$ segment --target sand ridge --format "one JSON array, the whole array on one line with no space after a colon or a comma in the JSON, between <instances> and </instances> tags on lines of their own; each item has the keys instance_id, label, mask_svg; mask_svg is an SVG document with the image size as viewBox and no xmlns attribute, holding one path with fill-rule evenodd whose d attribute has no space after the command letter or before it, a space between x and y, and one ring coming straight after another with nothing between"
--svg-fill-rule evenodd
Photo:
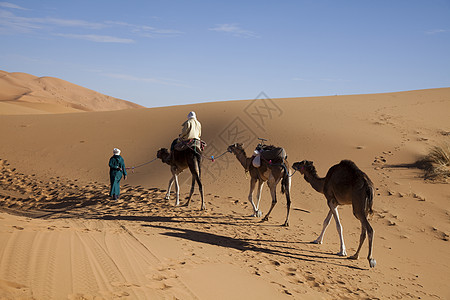
<instances>
[{"instance_id":1,"label":"sand ridge","mask_svg":"<svg viewBox=\"0 0 450 300\"><path fill-rule=\"evenodd\" d=\"M20 72L10 73L0 70L0 113L9 115L14 114L28 114L69 113L87 111L104 111L137 108L143 108L140 105L127 101L108 96L102 94L74 84L58 78L50 77L40 77Z\"/></svg>"}]
</instances>

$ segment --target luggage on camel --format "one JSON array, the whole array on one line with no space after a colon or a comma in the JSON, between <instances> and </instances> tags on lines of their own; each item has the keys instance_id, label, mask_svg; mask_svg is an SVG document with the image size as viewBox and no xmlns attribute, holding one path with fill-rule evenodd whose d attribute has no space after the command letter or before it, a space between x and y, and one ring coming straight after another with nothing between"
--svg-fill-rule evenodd
<instances>
[{"instance_id":1,"label":"luggage on camel","mask_svg":"<svg viewBox=\"0 0 450 300\"><path fill-rule=\"evenodd\" d=\"M287 158L287 157L286 153L284 149L280 147L276 147L272 145L263 145L259 144L256 148L253 155L254 157L252 163L254 167L260 167L262 162L272 163L279 164L283 163Z\"/></svg>"}]
</instances>

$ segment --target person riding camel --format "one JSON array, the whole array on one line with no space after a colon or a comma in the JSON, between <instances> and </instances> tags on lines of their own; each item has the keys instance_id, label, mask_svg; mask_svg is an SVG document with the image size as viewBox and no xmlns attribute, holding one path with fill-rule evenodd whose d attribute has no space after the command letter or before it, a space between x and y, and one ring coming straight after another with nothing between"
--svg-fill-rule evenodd
<instances>
[{"instance_id":1,"label":"person riding camel","mask_svg":"<svg viewBox=\"0 0 450 300\"><path fill-rule=\"evenodd\" d=\"M184 142L192 140L196 140L200 141L201 133L201 124L197 119L195 111L191 111L188 115L186 120L181 126L183 127L181 133L178 138L173 141L171 147L171 151L173 151L175 147L175 145L179 142Z\"/></svg>"},{"instance_id":2,"label":"person riding camel","mask_svg":"<svg viewBox=\"0 0 450 300\"><path fill-rule=\"evenodd\" d=\"M196 139L200 140L201 134L201 123L197 120L196 113L192 110L188 115L187 120L182 124L183 130L182 128L182 132L179 136L179 139L184 141L192 139Z\"/></svg>"}]
</instances>

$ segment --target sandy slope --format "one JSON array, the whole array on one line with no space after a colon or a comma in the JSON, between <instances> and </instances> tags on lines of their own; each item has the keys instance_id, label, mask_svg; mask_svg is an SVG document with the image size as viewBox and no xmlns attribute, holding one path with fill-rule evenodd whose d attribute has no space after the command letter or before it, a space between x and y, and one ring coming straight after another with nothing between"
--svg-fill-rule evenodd
<instances>
[{"instance_id":1,"label":"sandy slope","mask_svg":"<svg viewBox=\"0 0 450 300\"><path fill-rule=\"evenodd\" d=\"M10 73L0 70L0 115L23 114L64 113L87 111L103 111L118 110L134 108L142 108L142 106L123 100L104 95L99 93L57 78L49 77L38 77L24 73Z\"/></svg>"},{"instance_id":2,"label":"sandy slope","mask_svg":"<svg viewBox=\"0 0 450 300\"><path fill-rule=\"evenodd\" d=\"M2 214L0 240L0 295L6 297L60 298L105 297L205 299L220 298L266 299L406 298L447 299L450 295L447 282L450 275L449 254L450 212L448 208L450 189L448 184L424 182L421 171L409 166L427 152L430 146L449 140L450 124L450 88L384 94L284 99L269 99L263 94L258 99L163 108L69 114L3 116L0 120L1 159L0 198L2 210L26 216L20 217ZM247 202L248 182L243 169L230 153L212 162L207 157L223 153L228 144L244 141L248 154L256 144L258 137L268 138L271 143L285 147L290 163L304 159L313 160L322 177L329 167L343 159L351 159L372 178L377 190L371 222L375 230L374 256L379 264L369 271L364 245L360 261L352 261L333 255L340 249L334 224L328 229L323 246L309 244L318 234L327 211L324 197L313 190L298 173L292 176L293 209L289 228L279 227L285 216L285 200L280 194L272 218L264 224L250 217L251 209ZM138 168L130 175L121 202L113 203L107 200L107 161L113 147L121 147L127 166L137 166L153 159L158 148L168 146L181 129L180 125L190 110L195 110L203 126L203 137L208 144L203 165L203 179L206 191L207 211L201 213L198 194L190 207L173 208L173 198L169 203L162 198L169 176L168 166L157 161ZM359 225L348 206L340 208L345 240L350 255L355 250L359 236ZM265 213L270 205L268 190L264 189L261 207ZM189 175L182 176L182 193L188 192Z\"/></svg>"}]
</instances>

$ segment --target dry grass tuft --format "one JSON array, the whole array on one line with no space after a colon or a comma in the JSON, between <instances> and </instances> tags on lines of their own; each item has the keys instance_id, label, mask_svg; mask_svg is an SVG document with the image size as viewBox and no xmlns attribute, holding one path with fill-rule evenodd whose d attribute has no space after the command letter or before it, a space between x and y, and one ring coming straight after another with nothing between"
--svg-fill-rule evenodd
<instances>
[{"instance_id":1,"label":"dry grass tuft","mask_svg":"<svg viewBox=\"0 0 450 300\"><path fill-rule=\"evenodd\" d=\"M425 178L430 180L443 181L447 182L448 178L450 178L450 145L445 143L439 146L435 146L431 148L429 154L419 163L425 171Z\"/></svg>"}]
</instances>

